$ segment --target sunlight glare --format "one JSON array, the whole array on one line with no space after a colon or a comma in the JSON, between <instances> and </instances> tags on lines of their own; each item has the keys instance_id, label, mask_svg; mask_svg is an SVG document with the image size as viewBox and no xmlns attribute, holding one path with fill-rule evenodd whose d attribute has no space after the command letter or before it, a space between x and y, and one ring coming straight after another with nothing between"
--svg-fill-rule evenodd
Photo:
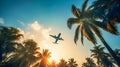
<instances>
[{"instance_id":1,"label":"sunlight glare","mask_svg":"<svg viewBox=\"0 0 120 67\"><path fill-rule=\"evenodd\" d=\"M59 61L58 57L59 59L59 56L51 54L51 57L47 60L50 62L54 61L58 62Z\"/></svg>"}]
</instances>

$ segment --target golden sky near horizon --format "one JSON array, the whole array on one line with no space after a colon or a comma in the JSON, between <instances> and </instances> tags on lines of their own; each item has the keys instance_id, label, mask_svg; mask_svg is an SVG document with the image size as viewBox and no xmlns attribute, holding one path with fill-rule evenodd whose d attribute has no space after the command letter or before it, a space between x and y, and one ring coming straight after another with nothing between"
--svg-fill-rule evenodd
<instances>
[{"instance_id":1,"label":"golden sky near horizon","mask_svg":"<svg viewBox=\"0 0 120 67\"><path fill-rule=\"evenodd\" d=\"M55 60L56 62L60 62L58 61L63 58L64 59L68 61L69 58L74 58L81 67L81 65L84 61L85 63L85 58L88 57L90 57L90 52L88 48L89 47L91 47L91 45L87 44L90 42L86 42L84 43L89 45L81 45L80 40L79 41L77 45L75 44L73 40L73 36L70 36L72 35L66 33L65 30L58 29L51 27L45 28L47 27L42 26L38 21L34 21L33 23L25 25L26 26L25 29L26 27L25 31L22 30L23 34L24 32L25 37L25 39L31 39L35 40L38 44L39 48L40 46L40 51L42 51L42 49L49 49L50 53L51 51L51 56L50 61ZM58 44L54 44L53 42L55 41L51 36L50 38L49 34L56 35L58 35L58 33L62 33L61 37L65 40L63 41L58 41Z\"/></svg>"}]
</instances>

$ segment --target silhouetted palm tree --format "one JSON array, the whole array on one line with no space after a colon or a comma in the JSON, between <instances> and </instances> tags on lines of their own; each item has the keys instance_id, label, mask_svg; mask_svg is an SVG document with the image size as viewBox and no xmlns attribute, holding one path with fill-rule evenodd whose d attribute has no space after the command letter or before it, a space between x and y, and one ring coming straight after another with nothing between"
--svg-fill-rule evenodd
<instances>
[{"instance_id":1,"label":"silhouetted palm tree","mask_svg":"<svg viewBox=\"0 0 120 67\"><path fill-rule=\"evenodd\" d=\"M67 61L66 61L63 59L61 59L60 62L59 62L57 67L68 67Z\"/></svg>"},{"instance_id":2,"label":"silhouetted palm tree","mask_svg":"<svg viewBox=\"0 0 120 67\"><path fill-rule=\"evenodd\" d=\"M103 23L107 23L108 21L112 21L112 25L114 23L119 23L120 21L120 0L96 0L91 6L90 8L93 8L93 11L94 15L95 15L99 17L99 16L104 15L102 16L103 22ZM96 15L96 14L97 14L98 15Z\"/></svg>"},{"instance_id":3,"label":"silhouetted palm tree","mask_svg":"<svg viewBox=\"0 0 120 67\"><path fill-rule=\"evenodd\" d=\"M82 9L81 10L77 8L73 5L72 6L72 11L74 15L75 17L76 15L76 18L72 18L68 19L68 20L67 24L70 29L71 29L72 25L74 24L78 24L78 25L76 29L74 38L75 44L79 37L79 30L81 33L81 41L83 44L83 36L84 36L90 41L94 44L96 44L97 43L95 38L94 33L97 35L104 45L108 50L112 56L117 62L120 67L119 61L120 63L120 58L118 58L114 52L104 39L101 34L100 29L99 31L99 27L104 27L104 25L103 25L97 21L97 20L93 18L91 14L90 15L91 10L87 9L86 10L86 5L88 1L89 0L85 0L84 4L82 5ZM104 29L108 31L109 31L114 34L118 34L118 31L113 29L113 27L112 26L108 26L113 30L109 30L106 28L102 28Z\"/></svg>"},{"instance_id":4,"label":"silhouetted palm tree","mask_svg":"<svg viewBox=\"0 0 120 67\"><path fill-rule=\"evenodd\" d=\"M41 54L38 50L39 50L39 47L37 47L37 43L31 39L24 41L23 44L19 44L18 49L11 55L7 58L6 57L5 63L6 61L5 67L9 66L14 67L30 67L30 65L34 64L38 59L39 58Z\"/></svg>"},{"instance_id":5,"label":"silhouetted palm tree","mask_svg":"<svg viewBox=\"0 0 120 67\"><path fill-rule=\"evenodd\" d=\"M107 67L105 66L110 67L112 66L112 64L110 60L109 58L108 60L108 53L105 53L104 51L104 47L101 47L101 45L97 45L99 46L95 46L92 50L91 48L92 55L90 55L97 59L97 62L98 66Z\"/></svg>"},{"instance_id":6,"label":"silhouetted palm tree","mask_svg":"<svg viewBox=\"0 0 120 67\"><path fill-rule=\"evenodd\" d=\"M101 45L97 45L99 46L94 46L92 50L91 48L92 55L91 56L97 59L97 63L100 67L102 59L102 58L105 54L106 55L108 54L104 52L104 47L101 47Z\"/></svg>"},{"instance_id":7,"label":"silhouetted palm tree","mask_svg":"<svg viewBox=\"0 0 120 67\"><path fill-rule=\"evenodd\" d=\"M75 58L70 58L68 62L68 66L71 67L77 67L78 65L74 59Z\"/></svg>"},{"instance_id":8,"label":"silhouetted palm tree","mask_svg":"<svg viewBox=\"0 0 120 67\"><path fill-rule=\"evenodd\" d=\"M120 1L118 0L97 0L88 8L92 8L91 14L95 17L101 20L103 20L101 23L104 25L99 27L106 28L108 29L106 30L117 35L119 34L118 30L117 29L117 23L119 23L120 21L120 15L119 17L120 13ZM115 31L117 32L114 32Z\"/></svg>"},{"instance_id":9,"label":"silhouetted palm tree","mask_svg":"<svg viewBox=\"0 0 120 67\"><path fill-rule=\"evenodd\" d=\"M95 64L93 59L91 58L86 58L86 62L82 64L82 67L97 67L96 64Z\"/></svg>"},{"instance_id":10,"label":"silhouetted palm tree","mask_svg":"<svg viewBox=\"0 0 120 67\"><path fill-rule=\"evenodd\" d=\"M15 42L21 39L21 36L23 36L18 29L11 27L0 26L0 61L1 63L3 59L4 61L4 57L6 57L6 55L10 53L15 51L16 49L15 45L16 47L18 43L17 42Z\"/></svg>"},{"instance_id":11,"label":"silhouetted palm tree","mask_svg":"<svg viewBox=\"0 0 120 67\"><path fill-rule=\"evenodd\" d=\"M50 53L48 49L43 49L43 51L41 55L42 55L40 65L39 67L47 67L48 63L48 60L51 56L51 51Z\"/></svg>"}]
</instances>

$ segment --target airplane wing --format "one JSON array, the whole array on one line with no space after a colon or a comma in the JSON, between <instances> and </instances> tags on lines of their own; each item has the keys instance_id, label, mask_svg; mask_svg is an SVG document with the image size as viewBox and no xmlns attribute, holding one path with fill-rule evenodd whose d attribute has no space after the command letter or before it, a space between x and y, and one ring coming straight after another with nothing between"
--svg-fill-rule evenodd
<instances>
[{"instance_id":1,"label":"airplane wing","mask_svg":"<svg viewBox=\"0 0 120 67\"><path fill-rule=\"evenodd\" d=\"M54 38L56 38L56 36L54 35L48 35Z\"/></svg>"},{"instance_id":2,"label":"airplane wing","mask_svg":"<svg viewBox=\"0 0 120 67\"><path fill-rule=\"evenodd\" d=\"M65 39L59 38L59 40L63 40Z\"/></svg>"},{"instance_id":3,"label":"airplane wing","mask_svg":"<svg viewBox=\"0 0 120 67\"><path fill-rule=\"evenodd\" d=\"M57 43L58 39L57 40L56 38L55 43Z\"/></svg>"}]
</instances>

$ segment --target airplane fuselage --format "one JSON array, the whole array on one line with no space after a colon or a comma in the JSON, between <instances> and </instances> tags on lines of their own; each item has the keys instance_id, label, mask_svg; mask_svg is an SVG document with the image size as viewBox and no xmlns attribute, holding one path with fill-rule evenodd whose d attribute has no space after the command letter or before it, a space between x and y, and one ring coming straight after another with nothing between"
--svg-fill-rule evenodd
<instances>
[{"instance_id":1,"label":"airplane fuselage","mask_svg":"<svg viewBox=\"0 0 120 67\"><path fill-rule=\"evenodd\" d=\"M58 36L54 35L56 36L52 35L49 35L55 39L55 42L53 43L57 43L58 40L64 40L60 37L61 35L61 33L59 33Z\"/></svg>"},{"instance_id":2,"label":"airplane fuselage","mask_svg":"<svg viewBox=\"0 0 120 67\"><path fill-rule=\"evenodd\" d=\"M59 40L61 35L61 34L60 32L56 38L57 39Z\"/></svg>"}]
</instances>

